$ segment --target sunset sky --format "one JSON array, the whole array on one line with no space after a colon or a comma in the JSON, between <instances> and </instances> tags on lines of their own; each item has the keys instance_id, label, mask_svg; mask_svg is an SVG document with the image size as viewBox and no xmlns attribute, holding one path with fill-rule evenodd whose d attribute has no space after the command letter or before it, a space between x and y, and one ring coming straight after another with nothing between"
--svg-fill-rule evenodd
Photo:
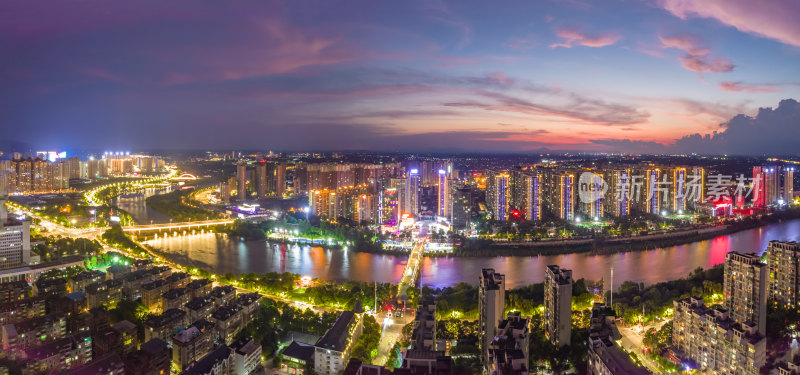
<instances>
[{"instance_id":1,"label":"sunset sky","mask_svg":"<svg viewBox=\"0 0 800 375\"><path fill-rule=\"evenodd\" d=\"M728 131L728 122L738 114L755 117L760 107L777 108L781 100L800 98L800 1L707 0L407 1L108 1L50 1L8 0L0 3L0 118L4 138L52 148L135 148L306 150L373 150L490 151L563 150L644 152L702 147L683 136ZM752 119L739 117L753 127L740 132L770 134L787 127L800 137L800 107L789 100L780 109ZM729 152L728 135L717 137L713 151Z\"/></svg>"}]
</instances>

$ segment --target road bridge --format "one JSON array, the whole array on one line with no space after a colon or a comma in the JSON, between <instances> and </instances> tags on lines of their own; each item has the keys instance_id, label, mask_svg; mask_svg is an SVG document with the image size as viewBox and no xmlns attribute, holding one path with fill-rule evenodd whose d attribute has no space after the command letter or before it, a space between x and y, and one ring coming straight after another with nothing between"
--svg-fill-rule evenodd
<instances>
[{"instance_id":1,"label":"road bridge","mask_svg":"<svg viewBox=\"0 0 800 375\"><path fill-rule=\"evenodd\" d=\"M421 238L415 243L410 252L407 263L398 286L398 299L408 299L407 291L409 287L415 285L420 273L420 271L423 255L428 239L426 238Z\"/></svg>"},{"instance_id":2,"label":"road bridge","mask_svg":"<svg viewBox=\"0 0 800 375\"><path fill-rule=\"evenodd\" d=\"M209 220L173 223L153 224L126 226L122 227L124 232L139 234L148 233L167 231L175 231L182 230L201 229L221 225L228 225L234 223L236 219L215 219L213 220Z\"/></svg>"}]
</instances>

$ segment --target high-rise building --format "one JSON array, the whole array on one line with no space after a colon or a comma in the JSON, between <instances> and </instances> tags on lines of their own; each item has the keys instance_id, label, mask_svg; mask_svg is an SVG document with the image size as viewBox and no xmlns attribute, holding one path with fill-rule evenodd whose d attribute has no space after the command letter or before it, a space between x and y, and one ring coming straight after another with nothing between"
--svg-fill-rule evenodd
<instances>
[{"instance_id":1,"label":"high-rise building","mask_svg":"<svg viewBox=\"0 0 800 375\"><path fill-rule=\"evenodd\" d=\"M766 199L764 185L765 187L765 168L761 166L754 166L752 176L753 185L752 190L752 204L755 206L762 207L766 205Z\"/></svg>"},{"instance_id":2,"label":"high-rise building","mask_svg":"<svg viewBox=\"0 0 800 375\"><path fill-rule=\"evenodd\" d=\"M687 209L686 200L686 187L687 169L684 167L676 167L667 171L667 176L669 177L670 187L669 196L667 202L667 209L674 213L679 213L684 211Z\"/></svg>"},{"instance_id":3,"label":"high-rise building","mask_svg":"<svg viewBox=\"0 0 800 375\"><path fill-rule=\"evenodd\" d=\"M256 165L255 172L255 182L257 194L258 199L262 199L266 198L268 186L267 185L267 173L268 169L266 163L260 163Z\"/></svg>"},{"instance_id":4,"label":"high-rise building","mask_svg":"<svg viewBox=\"0 0 800 375\"><path fill-rule=\"evenodd\" d=\"M442 217L449 218L451 217L452 207L452 200L451 181L446 170L440 169L438 173L437 196L437 215Z\"/></svg>"},{"instance_id":5,"label":"high-rise building","mask_svg":"<svg viewBox=\"0 0 800 375\"><path fill-rule=\"evenodd\" d=\"M783 201L787 204L791 204L794 198L793 187L793 177L794 167L784 167L783 186L783 192L782 197Z\"/></svg>"},{"instance_id":6,"label":"high-rise building","mask_svg":"<svg viewBox=\"0 0 800 375\"><path fill-rule=\"evenodd\" d=\"M780 193L780 187L781 167L772 165L765 168L764 179L764 187L766 203L768 205L775 204L778 200Z\"/></svg>"},{"instance_id":7,"label":"high-rise building","mask_svg":"<svg viewBox=\"0 0 800 375\"><path fill-rule=\"evenodd\" d=\"M482 269L479 279L479 310L480 340L479 344L484 359L484 363L488 363L488 349L497 331L498 325L503 316L505 305L505 276L502 274L495 273L494 269Z\"/></svg>"},{"instance_id":8,"label":"high-rise building","mask_svg":"<svg viewBox=\"0 0 800 375\"><path fill-rule=\"evenodd\" d=\"M560 347L571 344L571 324L572 279L572 271L561 269L556 265L548 265L545 270L544 295L544 331L547 338L554 346Z\"/></svg>"},{"instance_id":9,"label":"high-rise building","mask_svg":"<svg viewBox=\"0 0 800 375\"><path fill-rule=\"evenodd\" d=\"M642 211L647 213L656 214L660 214L663 195L662 197L663 191L659 186L661 175L661 170L657 168L649 168L644 170L644 185L645 187L644 192L645 196L641 199L643 203L642 207L643 207Z\"/></svg>"},{"instance_id":10,"label":"high-rise building","mask_svg":"<svg viewBox=\"0 0 800 375\"><path fill-rule=\"evenodd\" d=\"M557 213L559 218L565 220L574 220L574 206L575 208L574 199L574 187L575 183L573 174L563 174L557 178L558 184L557 188L558 192L558 209Z\"/></svg>"},{"instance_id":11,"label":"high-rise building","mask_svg":"<svg viewBox=\"0 0 800 375\"><path fill-rule=\"evenodd\" d=\"M604 208L608 214L614 217L627 216L630 214L630 208L631 204L630 200L631 176L631 172L629 168L606 170L604 173L604 179L607 184Z\"/></svg>"},{"instance_id":12,"label":"high-rise building","mask_svg":"<svg viewBox=\"0 0 800 375\"><path fill-rule=\"evenodd\" d=\"M510 185L511 179L509 174L505 172L497 173L493 171L486 171L487 178L486 201L489 208L491 210L493 219L502 221L507 220L510 209L511 193L512 189Z\"/></svg>"},{"instance_id":13,"label":"high-rise building","mask_svg":"<svg viewBox=\"0 0 800 375\"><path fill-rule=\"evenodd\" d=\"M582 174L579 182L580 198L579 208L582 213L590 218L599 218L603 216L604 210L604 197L602 189L603 178L600 173L592 172L583 172L586 173L591 173L589 181L583 181L586 175Z\"/></svg>"},{"instance_id":14,"label":"high-rise building","mask_svg":"<svg viewBox=\"0 0 800 375\"><path fill-rule=\"evenodd\" d=\"M467 186L462 188L456 189L453 195L453 215L452 226L456 229L461 229L468 228L472 220L472 209L475 203L474 199L476 194L471 187Z\"/></svg>"},{"instance_id":15,"label":"high-rise building","mask_svg":"<svg viewBox=\"0 0 800 375\"><path fill-rule=\"evenodd\" d=\"M733 319L730 310L719 308L711 309L704 306L702 298L692 297L673 302L673 327L672 342L677 356L689 360L698 366L700 371L711 374L735 374L758 375L766 360L766 339L753 322L739 323Z\"/></svg>"},{"instance_id":16,"label":"high-rise building","mask_svg":"<svg viewBox=\"0 0 800 375\"><path fill-rule=\"evenodd\" d=\"M768 290L770 299L788 307L795 309L800 307L800 243L794 242L770 241L766 251L767 258L767 262L769 269L769 283Z\"/></svg>"},{"instance_id":17,"label":"high-rise building","mask_svg":"<svg viewBox=\"0 0 800 375\"><path fill-rule=\"evenodd\" d=\"M523 196L521 209L526 220L535 221L541 220L542 216L542 178L541 174L526 174L523 178L522 182L524 194Z\"/></svg>"},{"instance_id":18,"label":"high-rise building","mask_svg":"<svg viewBox=\"0 0 800 375\"><path fill-rule=\"evenodd\" d=\"M755 325L761 334L765 334L766 322L766 310L768 278L768 266L760 262L760 257L756 254L744 254L733 251L727 254L724 269L724 306L728 311L730 318L735 322L741 325Z\"/></svg>"},{"instance_id":19,"label":"high-rise building","mask_svg":"<svg viewBox=\"0 0 800 375\"><path fill-rule=\"evenodd\" d=\"M246 164L240 162L237 166L236 178L237 180L237 198L239 201L243 201L247 199L247 173L248 173Z\"/></svg>"}]
</instances>

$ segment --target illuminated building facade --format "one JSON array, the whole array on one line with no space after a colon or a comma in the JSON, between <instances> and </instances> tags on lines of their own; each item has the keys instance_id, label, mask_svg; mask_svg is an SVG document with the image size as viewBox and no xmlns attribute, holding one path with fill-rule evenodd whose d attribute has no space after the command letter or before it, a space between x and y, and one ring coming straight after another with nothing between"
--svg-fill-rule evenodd
<instances>
[{"instance_id":1,"label":"illuminated building facade","mask_svg":"<svg viewBox=\"0 0 800 375\"><path fill-rule=\"evenodd\" d=\"M447 170L441 169L438 171L437 198L437 215L443 217L450 218L452 211L452 198L451 183Z\"/></svg>"},{"instance_id":2,"label":"illuminated building facade","mask_svg":"<svg viewBox=\"0 0 800 375\"><path fill-rule=\"evenodd\" d=\"M559 205L559 218L565 220L574 220L574 185L575 183L573 174L565 174L558 177Z\"/></svg>"},{"instance_id":3,"label":"illuminated building facade","mask_svg":"<svg viewBox=\"0 0 800 375\"><path fill-rule=\"evenodd\" d=\"M792 309L800 308L800 244L796 242L770 241L766 252L769 271L769 283L768 290L770 299L776 302Z\"/></svg>"},{"instance_id":4,"label":"illuminated building facade","mask_svg":"<svg viewBox=\"0 0 800 375\"><path fill-rule=\"evenodd\" d=\"M510 176L507 172L497 173L487 170L487 188L486 201L490 210L491 210L493 219L503 221L508 218L511 196Z\"/></svg>"}]
</instances>

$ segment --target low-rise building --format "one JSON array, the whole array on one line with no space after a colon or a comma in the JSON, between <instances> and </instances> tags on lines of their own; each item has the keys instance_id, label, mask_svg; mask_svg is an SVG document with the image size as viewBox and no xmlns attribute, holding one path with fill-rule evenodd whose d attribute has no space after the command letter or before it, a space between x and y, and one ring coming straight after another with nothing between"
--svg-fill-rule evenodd
<instances>
[{"instance_id":1,"label":"low-rise building","mask_svg":"<svg viewBox=\"0 0 800 375\"><path fill-rule=\"evenodd\" d=\"M141 289L143 285L152 281L153 277L148 271L147 269L142 269L131 272L123 277L123 294L133 299L139 298L142 296Z\"/></svg>"},{"instance_id":2,"label":"low-rise building","mask_svg":"<svg viewBox=\"0 0 800 375\"><path fill-rule=\"evenodd\" d=\"M35 297L31 298L27 298L4 303L0 307L0 326L8 324L15 323L25 320L43 316L45 315L45 299L41 297Z\"/></svg>"},{"instance_id":3,"label":"low-rise building","mask_svg":"<svg viewBox=\"0 0 800 375\"><path fill-rule=\"evenodd\" d=\"M136 325L131 322L127 320L122 320L113 325L112 328L119 333L122 345L122 354L127 354L136 351L138 344L138 331Z\"/></svg>"},{"instance_id":4,"label":"low-rise building","mask_svg":"<svg viewBox=\"0 0 800 375\"><path fill-rule=\"evenodd\" d=\"M119 355L115 354L111 354L101 357L97 357L89 362L79 367L73 369L68 372L67 375L125 375L125 366L123 361Z\"/></svg>"},{"instance_id":5,"label":"low-rise building","mask_svg":"<svg viewBox=\"0 0 800 375\"><path fill-rule=\"evenodd\" d=\"M233 352L227 345L222 345L217 348L196 362L180 373L182 375L213 375L230 374L234 365L233 362Z\"/></svg>"},{"instance_id":6,"label":"low-rise building","mask_svg":"<svg viewBox=\"0 0 800 375\"><path fill-rule=\"evenodd\" d=\"M6 303L11 302L22 299L28 297L29 284L24 280L20 280L16 281L12 281L0 283L0 303Z\"/></svg>"},{"instance_id":7,"label":"low-rise building","mask_svg":"<svg viewBox=\"0 0 800 375\"><path fill-rule=\"evenodd\" d=\"M187 368L190 364L198 360L210 352L213 346L213 338L211 332L207 331L202 331L194 326L190 326L180 331L172 336L172 361L179 370L182 371Z\"/></svg>"},{"instance_id":8,"label":"low-rise building","mask_svg":"<svg viewBox=\"0 0 800 375\"><path fill-rule=\"evenodd\" d=\"M206 296L211 292L212 288L212 282L207 279L197 279L192 281L188 283L186 287L190 290L192 297L193 298Z\"/></svg>"},{"instance_id":9,"label":"low-rise building","mask_svg":"<svg viewBox=\"0 0 800 375\"><path fill-rule=\"evenodd\" d=\"M612 375L619 374L642 375L651 374L648 370L637 366L632 362L629 355L616 345L616 340L620 340L622 337L615 323L613 310L599 303L593 305L590 321L588 344L588 355L587 366L589 375Z\"/></svg>"},{"instance_id":10,"label":"low-rise building","mask_svg":"<svg viewBox=\"0 0 800 375\"><path fill-rule=\"evenodd\" d=\"M254 372L261 364L261 359L262 347L249 336L245 336L233 342L230 346L233 357L233 370L231 373L234 375L248 375Z\"/></svg>"},{"instance_id":11,"label":"low-rise building","mask_svg":"<svg viewBox=\"0 0 800 375\"><path fill-rule=\"evenodd\" d=\"M230 304L234 300L236 293L235 288L230 285L222 285L216 287L211 291L210 295L215 301L215 305L218 307Z\"/></svg>"},{"instance_id":12,"label":"low-rise building","mask_svg":"<svg viewBox=\"0 0 800 375\"><path fill-rule=\"evenodd\" d=\"M148 271L153 278L153 280L161 279L165 279L166 278L172 273L172 269L168 266L155 266L150 268L149 267Z\"/></svg>"},{"instance_id":13,"label":"low-rise building","mask_svg":"<svg viewBox=\"0 0 800 375\"><path fill-rule=\"evenodd\" d=\"M175 288L182 288L186 287L191 280L190 274L183 272L175 272L168 276L166 280L170 289Z\"/></svg>"},{"instance_id":14,"label":"low-rise building","mask_svg":"<svg viewBox=\"0 0 800 375\"><path fill-rule=\"evenodd\" d=\"M152 260L148 259L140 259L134 261L131 266L131 271L134 272L142 270L149 270L150 268L154 267L154 264Z\"/></svg>"},{"instance_id":15,"label":"low-rise building","mask_svg":"<svg viewBox=\"0 0 800 375\"><path fill-rule=\"evenodd\" d=\"M145 341L147 342L153 339L157 338L167 342L171 339L173 332L187 324L186 317L187 316L186 312L180 309L171 309L164 311L161 315L152 316L144 322L145 328Z\"/></svg>"},{"instance_id":16,"label":"low-rise building","mask_svg":"<svg viewBox=\"0 0 800 375\"><path fill-rule=\"evenodd\" d=\"M495 337L490 344L488 350L488 357L489 361L487 367L488 375L524 375L529 373L529 344L530 340L528 326L528 320L522 318L520 312L512 312L507 315L507 319L501 321L498 326Z\"/></svg>"},{"instance_id":17,"label":"low-rise building","mask_svg":"<svg viewBox=\"0 0 800 375\"><path fill-rule=\"evenodd\" d=\"M52 298L65 296L67 293L67 288L68 280L65 278L39 278L35 283L36 295L47 299Z\"/></svg>"},{"instance_id":18,"label":"low-rise building","mask_svg":"<svg viewBox=\"0 0 800 375\"><path fill-rule=\"evenodd\" d=\"M747 322L740 324L730 317L726 309L720 308L710 309L703 304L702 298L692 297L673 302L673 346L677 355L691 363L691 368L720 373L750 374L757 375L766 362L766 338L759 331L758 323L752 322Z\"/></svg>"},{"instance_id":19,"label":"low-rise building","mask_svg":"<svg viewBox=\"0 0 800 375\"><path fill-rule=\"evenodd\" d=\"M171 352L166 342L161 339L157 338L145 342L138 351L130 354L124 358L126 375L165 375L170 373L171 357Z\"/></svg>"},{"instance_id":20,"label":"low-rise building","mask_svg":"<svg viewBox=\"0 0 800 375\"><path fill-rule=\"evenodd\" d=\"M224 306L220 307L212 313L211 321L215 323L218 336L225 344L232 342L235 335L243 328L242 309L240 306L234 304L232 305Z\"/></svg>"},{"instance_id":21,"label":"low-rise building","mask_svg":"<svg viewBox=\"0 0 800 375\"><path fill-rule=\"evenodd\" d=\"M85 289L88 285L106 280L106 275L104 272L96 270L88 270L80 273L76 275L69 279L68 284L68 288L69 292L85 291Z\"/></svg>"},{"instance_id":22,"label":"low-rise building","mask_svg":"<svg viewBox=\"0 0 800 375\"><path fill-rule=\"evenodd\" d=\"M174 288L167 291L162 295L162 299L161 304L163 309L166 310L174 308L183 309L186 304L190 301L191 294L187 288Z\"/></svg>"},{"instance_id":23,"label":"low-rise building","mask_svg":"<svg viewBox=\"0 0 800 375\"><path fill-rule=\"evenodd\" d=\"M296 341L292 341L284 350L281 356L281 363L280 370L288 373L301 375L305 373L306 366L314 360L315 347L312 345Z\"/></svg>"},{"instance_id":24,"label":"low-rise building","mask_svg":"<svg viewBox=\"0 0 800 375\"><path fill-rule=\"evenodd\" d=\"M360 304L356 303L355 311L344 311L339 315L331 328L327 330L323 336L315 343L314 370L317 374L324 375L333 375L343 371L350 358L353 345L361 335L363 330L363 325Z\"/></svg>"},{"instance_id":25,"label":"low-rise building","mask_svg":"<svg viewBox=\"0 0 800 375\"><path fill-rule=\"evenodd\" d=\"M2 326L2 344L4 350L35 347L47 342L66 336L67 330L66 314L51 314L30 319L16 323Z\"/></svg>"},{"instance_id":26,"label":"low-rise building","mask_svg":"<svg viewBox=\"0 0 800 375\"><path fill-rule=\"evenodd\" d=\"M88 285L85 289L85 295L87 299L88 308L96 308L102 306L108 306L109 308L113 308L118 304L122 297L122 289L123 281L119 279L111 279L104 281L95 283Z\"/></svg>"},{"instance_id":27,"label":"low-rise building","mask_svg":"<svg viewBox=\"0 0 800 375\"><path fill-rule=\"evenodd\" d=\"M34 372L48 372L54 370L66 370L83 365L92 360L92 340L90 335L84 332L57 339L36 347L26 349L22 356L26 361L26 370Z\"/></svg>"},{"instance_id":28,"label":"low-rise building","mask_svg":"<svg viewBox=\"0 0 800 375\"><path fill-rule=\"evenodd\" d=\"M239 294L236 299L236 304L242 308L243 324L246 325L253 321L258 315L260 310L261 302L261 295L257 293L246 293L244 294Z\"/></svg>"},{"instance_id":29,"label":"low-rise building","mask_svg":"<svg viewBox=\"0 0 800 375\"><path fill-rule=\"evenodd\" d=\"M215 302L214 298L209 296L205 297L200 297L194 298L185 304L184 308L188 313L189 317L189 321L195 321L201 319L210 319L213 312L217 307L214 302Z\"/></svg>"},{"instance_id":30,"label":"low-rise building","mask_svg":"<svg viewBox=\"0 0 800 375\"><path fill-rule=\"evenodd\" d=\"M116 280L123 280L125 276L131 272L131 267L124 265L116 264L109 267L106 271L107 275L107 279Z\"/></svg>"},{"instance_id":31,"label":"low-rise building","mask_svg":"<svg viewBox=\"0 0 800 375\"><path fill-rule=\"evenodd\" d=\"M158 312L162 311L161 298L162 294L166 291L167 284L165 279L157 279L153 281L142 285L141 288L141 298L142 304L146 306L151 312Z\"/></svg>"}]
</instances>

